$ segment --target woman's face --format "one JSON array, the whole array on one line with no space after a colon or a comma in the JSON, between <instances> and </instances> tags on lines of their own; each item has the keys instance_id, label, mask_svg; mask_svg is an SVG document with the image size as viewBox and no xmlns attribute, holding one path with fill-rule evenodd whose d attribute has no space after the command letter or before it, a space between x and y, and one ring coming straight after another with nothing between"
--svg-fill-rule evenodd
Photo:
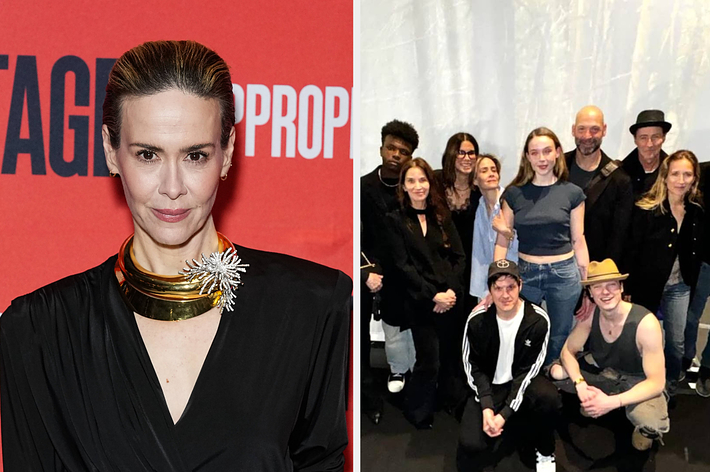
<instances>
[{"instance_id":1,"label":"woman's face","mask_svg":"<svg viewBox=\"0 0 710 472\"><path fill-rule=\"evenodd\" d=\"M136 235L144 234L160 245L174 246L184 244L203 229L210 218L221 174L225 175L229 168L234 147L234 130L227 148L222 149L220 142L221 129L220 108L217 100L200 98L184 93L176 88L153 95L127 98L122 104L122 119L119 149L113 149L110 145L107 127L102 130L109 171L120 174L126 199L133 218Z\"/></svg>"},{"instance_id":2,"label":"woman's face","mask_svg":"<svg viewBox=\"0 0 710 472\"><path fill-rule=\"evenodd\" d=\"M534 171L538 176L543 177L549 176L553 171L555 163L561 152L561 149L555 147L555 143L550 137L544 136L538 136L532 138L528 144L526 156L531 164Z\"/></svg>"},{"instance_id":3,"label":"woman's face","mask_svg":"<svg viewBox=\"0 0 710 472\"><path fill-rule=\"evenodd\" d=\"M669 195L673 195L683 199L694 183L695 177L693 164L686 159L680 159L670 162L668 174L665 181Z\"/></svg>"},{"instance_id":4,"label":"woman's face","mask_svg":"<svg viewBox=\"0 0 710 472\"><path fill-rule=\"evenodd\" d=\"M430 183L422 169L418 167L413 167L406 171L404 182L404 190L408 195L412 206L419 208L423 208L426 203L426 199L429 194Z\"/></svg>"},{"instance_id":5,"label":"woman's face","mask_svg":"<svg viewBox=\"0 0 710 472\"><path fill-rule=\"evenodd\" d=\"M478 188L483 191L486 190L496 189L499 187L500 177L495 163L490 158L484 157L478 160L477 165L477 171L475 179L475 182Z\"/></svg>"},{"instance_id":6,"label":"woman's face","mask_svg":"<svg viewBox=\"0 0 710 472\"><path fill-rule=\"evenodd\" d=\"M456 159L455 166L456 172L468 175L472 172L475 166L476 160L475 148L473 144L467 140L461 143Z\"/></svg>"}]
</instances>

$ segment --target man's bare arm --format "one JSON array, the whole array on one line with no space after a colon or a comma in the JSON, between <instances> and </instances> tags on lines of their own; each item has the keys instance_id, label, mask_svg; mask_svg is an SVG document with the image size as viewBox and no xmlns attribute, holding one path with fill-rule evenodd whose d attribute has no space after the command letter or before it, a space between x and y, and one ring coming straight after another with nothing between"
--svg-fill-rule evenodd
<instances>
[{"instance_id":1,"label":"man's bare arm","mask_svg":"<svg viewBox=\"0 0 710 472\"><path fill-rule=\"evenodd\" d=\"M665 360L663 352L662 333L660 324L653 314L649 313L640 322L637 330L636 341L642 355L643 367L646 379L633 387L629 390L618 395L621 406L639 403L657 396L663 391L665 384Z\"/></svg>"}]
</instances>

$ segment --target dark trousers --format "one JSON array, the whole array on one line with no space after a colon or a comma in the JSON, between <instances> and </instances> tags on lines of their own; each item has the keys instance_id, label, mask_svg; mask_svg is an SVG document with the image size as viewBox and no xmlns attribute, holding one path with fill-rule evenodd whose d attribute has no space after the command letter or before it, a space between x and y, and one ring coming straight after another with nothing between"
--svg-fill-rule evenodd
<instances>
[{"instance_id":1,"label":"dark trousers","mask_svg":"<svg viewBox=\"0 0 710 472\"><path fill-rule=\"evenodd\" d=\"M459 335L460 315L461 310L453 309L443 314L432 313L433 317L430 324L410 327L416 352L416 362L405 393L404 412L408 420L414 424L431 421L438 402L444 408L454 410L463 403L467 393L461 355L462 339Z\"/></svg>"},{"instance_id":2,"label":"dark trousers","mask_svg":"<svg viewBox=\"0 0 710 472\"><path fill-rule=\"evenodd\" d=\"M524 399L519 409L504 424L502 434L495 438L489 437L483 430L483 416L480 403L472 396L468 399L461 423L459 445L457 453L457 465L459 472L473 472L498 463L503 457L511 453L518 446L529 446L530 452L534 448L544 455L551 455L555 449L554 429L561 410L561 399L555 386L543 376L536 376L524 392ZM511 390L512 382L500 385L492 385L494 408L496 415L502 409Z\"/></svg>"}]
</instances>

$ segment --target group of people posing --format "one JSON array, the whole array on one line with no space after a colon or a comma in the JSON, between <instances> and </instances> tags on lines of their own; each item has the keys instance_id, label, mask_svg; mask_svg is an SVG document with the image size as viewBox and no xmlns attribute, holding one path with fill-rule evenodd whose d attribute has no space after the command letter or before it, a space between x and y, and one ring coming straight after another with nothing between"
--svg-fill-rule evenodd
<instances>
[{"instance_id":1,"label":"group of people posing","mask_svg":"<svg viewBox=\"0 0 710 472\"><path fill-rule=\"evenodd\" d=\"M699 320L710 292L710 225L707 212L710 163L700 164L693 153L683 149L668 155L661 149L671 125L660 110L643 110L630 130L637 147L622 161L610 159L600 148L607 129L601 109L590 105L579 110L572 128L576 149L564 154L556 133L543 127L532 130L525 140L517 175L507 187L500 186L501 161L494 155L481 153L476 138L465 132L450 137L442 158L442 169L434 172L425 159L411 158L418 145L418 134L410 124L395 120L382 127L381 165L361 179L361 229L363 350L363 409L376 424L381 418L381 402L369 386L369 319L381 319L390 374L387 387L394 393L404 390L404 415L416 428L432 429L434 411L441 407L462 421L458 461L460 470L477 470L491 444L501 439L504 425L511 417L554 414L560 407L558 388L578 394L584 413L595 418L622 406L635 427L632 444L642 451L669 429L666 398L672 398L695 358ZM538 470L554 470L552 421L535 421L527 422L537 453ZM701 357L697 393L710 397L710 350L707 346Z\"/></svg>"}]
</instances>

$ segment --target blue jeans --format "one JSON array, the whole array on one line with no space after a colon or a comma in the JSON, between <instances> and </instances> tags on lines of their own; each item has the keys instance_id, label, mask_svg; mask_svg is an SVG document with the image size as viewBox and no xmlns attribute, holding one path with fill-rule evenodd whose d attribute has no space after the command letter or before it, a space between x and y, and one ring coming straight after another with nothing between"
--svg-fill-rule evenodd
<instances>
[{"instance_id":1,"label":"blue jeans","mask_svg":"<svg viewBox=\"0 0 710 472\"><path fill-rule=\"evenodd\" d=\"M669 393L673 394L680 376L682 359L684 352L685 329L690 298L690 287L681 282L673 285L665 285L663 293L660 308L664 316L663 322L664 336L664 352L666 363L666 375Z\"/></svg>"},{"instance_id":2,"label":"blue jeans","mask_svg":"<svg viewBox=\"0 0 710 472\"><path fill-rule=\"evenodd\" d=\"M704 262L701 266L694 294L688 310L687 321L685 332L684 358L692 360L696 354L699 322L706 304L707 300L710 295L710 265ZM710 368L710 335L708 341L702 355L702 365L706 367Z\"/></svg>"},{"instance_id":3,"label":"blue jeans","mask_svg":"<svg viewBox=\"0 0 710 472\"><path fill-rule=\"evenodd\" d=\"M546 264L535 264L519 259L519 267L523 283L521 295L530 302L540 305L545 300L550 321L550 336L545 363L546 365L559 358L561 350L572 328L575 307L581 292L580 274L574 256L564 261Z\"/></svg>"},{"instance_id":4,"label":"blue jeans","mask_svg":"<svg viewBox=\"0 0 710 472\"><path fill-rule=\"evenodd\" d=\"M408 371L412 371L416 360L415 350L411 330L408 329L403 331L397 326L390 326L382 320L382 326L385 336L385 352L388 364L389 364L391 373L398 374L404 374Z\"/></svg>"}]
</instances>

